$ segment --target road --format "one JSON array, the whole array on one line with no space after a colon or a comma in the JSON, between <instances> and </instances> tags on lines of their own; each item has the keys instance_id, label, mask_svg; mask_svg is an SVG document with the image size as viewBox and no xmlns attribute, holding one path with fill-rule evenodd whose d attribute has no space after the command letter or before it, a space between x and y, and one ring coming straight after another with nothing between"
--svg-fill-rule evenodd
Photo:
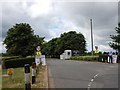
<instances>
[{"instance_id":1,"label":"road","mask_svg":"<svg viewBox=\"0 0 120 90\"><path fill-rule=\"evenodd\" d=\"M0 90L2 89L2 67L0 63Z\"/></svg>"},{"instance_id":2,"label":"road","mask_svg":"<svg viewBox=\"0 0 120 90\"><path fill-rule=\"evenodd\" d=\"M47 59L47 63L49 68L49 78L50 88L88 88L86 89L95 88L118 88L118 64L107 64L99 62L91 62L77 61L67 60L51 59Z\"/></svg>"}]
</instances>

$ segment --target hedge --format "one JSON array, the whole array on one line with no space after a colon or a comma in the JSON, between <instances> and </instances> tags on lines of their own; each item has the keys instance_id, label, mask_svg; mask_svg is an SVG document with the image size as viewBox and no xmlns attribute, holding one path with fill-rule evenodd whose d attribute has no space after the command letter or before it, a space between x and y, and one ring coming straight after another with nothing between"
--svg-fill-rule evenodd
<instances>
[{"instance_id":1,"label":"hedge","mask_svg":"<svg viewBox=\"0 0 120 90\"><path fill-rule=\"evenodd\" d=\"M30 64L31 67L33 61L34 62L35 61L34 57L30 57L28 58L18 58L9 60L5 60L4 62L5 68L11 68L24 67L25 64Z\"/></svg>"},{"instance_id":2,"label":"hedge","mask_svg":"<svg viewBox=\"0 0 120 90\"><path fill-rule=\"evenodd\" d=\"M2 57L2 60L9 60L17 58L19 58L19 56L12 56L10 57Z\"/></svg>"},{"instance_id":3,"label":"hedge","mask_svg":"<svg viewBox=\"0 0 120 90\"><path fill-rule=\"evenodd\" d=\"M120 63L120 53L117 58L117 62Z\"/></svg>"},{"instance_id":4,"label":"hedge","mask_svg":"<svg viewBox=\"0 0 120 90\"><path fill-rule=\"evenodd\" d=\"M88 61L98 61L99 57L97 56L74 56L69 59L74 60Z\"/></svg>"},{"instance_id":5,"label":"hedge","mask_svg":"<svg viewBox=\"0 0 120 90\"><path fill-rule=\"evenodd\" d=\"M104 61L108 59L108 54L100 54L99 56L99 60L97 60L101 62L103 58L103 62L106 62Z\"/></svg>"},{"instance_id":6,"label":"hedge","mask_svg":"<svg viewBox=\"0 0 120 90\"><path fill-rule=\"evenodd\" d=\"M109 59L108 58L108 54L101 54L98 56L74 56L69 59L74 60L87 61L94 61L105 62L105 60ZM117 63L120 63L120 55L118 55L117 59ZM102 61L102 60L103 60L104 61Z\"/></svg>"}]
</instances>

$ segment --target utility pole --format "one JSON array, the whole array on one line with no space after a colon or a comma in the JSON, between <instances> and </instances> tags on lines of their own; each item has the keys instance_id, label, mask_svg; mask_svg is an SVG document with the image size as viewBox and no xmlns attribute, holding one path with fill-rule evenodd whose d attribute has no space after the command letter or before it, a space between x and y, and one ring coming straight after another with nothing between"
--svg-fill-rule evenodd
<instances>
[{"instance_id":1,"label":"utility pole","mask_svg":"<svg viewBox=\"0 0 120 90\"><path fill-rule=\"evenodd\" d=\"M92 53L92 57L93 55L93 36L92 25L92 19L90 19L91 29L91 43Z\"/></svg>"}]
</instances>

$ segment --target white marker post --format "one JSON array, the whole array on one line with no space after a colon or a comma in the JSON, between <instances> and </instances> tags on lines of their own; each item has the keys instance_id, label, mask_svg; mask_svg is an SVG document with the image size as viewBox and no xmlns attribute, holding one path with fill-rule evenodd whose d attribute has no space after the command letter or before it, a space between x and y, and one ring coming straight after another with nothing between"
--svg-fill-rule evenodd
<instances>
[{"instance_id":1,"label":"white marker post","mask_svg":"<svg viewBox=\"0 0 120 90\"><path fill-rule=\"evenodd\" d=\"M34 61L32 64L32 83L33 85L36 81L36 63Z\"/></svg>"},{"instance_id":2,"label":"white marker post","mask_svg":"<svg viewBox=\"0 0 120 90\"><path fill-rule=\"evenodd\" d=\"M25 64L24 66L25 76L25 90L31 90L30 77L30 65L29 64Z\"/></svg>"}]
</instances>

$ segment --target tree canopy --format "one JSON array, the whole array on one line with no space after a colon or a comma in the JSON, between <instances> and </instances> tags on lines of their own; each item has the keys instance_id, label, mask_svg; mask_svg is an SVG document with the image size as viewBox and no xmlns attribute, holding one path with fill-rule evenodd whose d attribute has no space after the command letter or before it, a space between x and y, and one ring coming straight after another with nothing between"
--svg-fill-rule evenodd
<instances>
[{"instance_id":1,"label":"tree canopy","mask_svg":"<svg viewBox=\"0 0 120 90\"><path fill-rule=\"evenodd\" d=\"M116 33L118 34L114 35L110 35L110 37L113 41L109 43L110 47L116 50L120 53L120 22L119 22L117 27L115 27Z\"/></svg>"},{"instance_id":2,"label":"tree canopy","mask_svg":"<svg viewBox=\"0 0 120 90\"><path fill-rule=\"evenodd\" d=\"M19 23L21 24L17 24L13 26L13 27L8 30L7 35L4 41L3 40L3 44L6 44L7 53L14 55L24 56L33 55L35 50L35 48L37 45L41 45L44 41L44 38L40 38L38 35L34 35L34 33L30 25L26 23Z\"/></svg>"},{"instance_id":3,"label":"tree canopy","mask_svg":"<svg viewBox=\"0 0 120 90\"><path fill-rule=\"evenodd\" d=\"M77 33L74 31L69 31L71 32L60 34L62 35L58 38L55 38L51 40L47 43L45 43L43 48L42 51L43 53L49 55L54 56L62 54L64 51L65 50L79 50L81 54L85 53L83 52L86 51L86 42L84 37L81 33Z\"/></svg>"}]
</instances>

